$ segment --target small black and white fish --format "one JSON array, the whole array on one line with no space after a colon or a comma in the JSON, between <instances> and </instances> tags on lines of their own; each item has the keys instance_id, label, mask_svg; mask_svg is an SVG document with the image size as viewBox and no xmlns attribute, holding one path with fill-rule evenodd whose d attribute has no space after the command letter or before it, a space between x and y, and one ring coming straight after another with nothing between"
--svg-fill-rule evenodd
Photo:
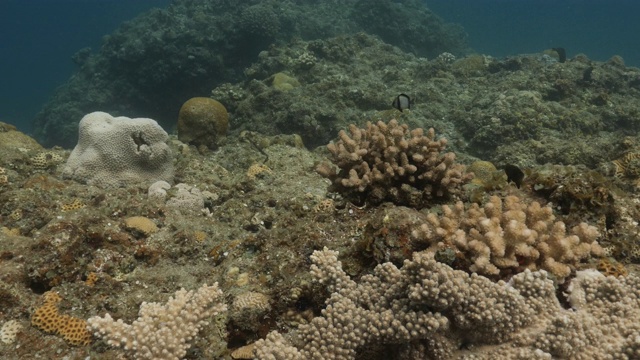
<instances>
[{"instance_id":1,"label":"small black and white fish","mask_svg":"<svg viewBox=\"0 0 640 360\"><path fill-rule=\"evenodd\" d=\"M551 49L556 52L558 54L559 62L561 63L565 63L567 58L566 56L566 52L565 48L561 47L556 47Z\"/></svg>"},{"instance_id":2,"label":"small black and white fish","mask_svg":"<svg viewBox=\"0 0 640 360\"><path fill-rule=\"evenodd\" d=\"M394 100L392 104L392 107L402 112L403 110L407 109L411 109L411 104L412 102L409 96L405 94L399 94Z\"/></svg>"},{"instance_id":3,"label":"small black and white fish","mask_svg":"<svg viewBox=\"0 0 640 360\"><path fill-rule=\"evenodd\" d=\"M507 182L513 182L518 187L516 188L520 188L525 176L524 172L518 167L514 165L508 164L504 166L504 170L507 176Z\"/></svg>"}]
</instances>

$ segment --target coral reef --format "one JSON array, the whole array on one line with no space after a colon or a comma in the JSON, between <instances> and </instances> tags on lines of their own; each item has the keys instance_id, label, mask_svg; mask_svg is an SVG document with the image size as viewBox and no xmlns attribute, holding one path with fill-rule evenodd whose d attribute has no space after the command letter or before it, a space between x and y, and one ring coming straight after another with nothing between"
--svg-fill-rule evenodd
<instances>
[{"instance_id":1,"label":"coral reef","mask_svg":"<svg viewBox=\"0 0 640 360\"><path fill-rule=\"evenodd\" d=\"M560 63L552 52L497 59L482 55L468 55L434 43L429 59L417 57L365 33L321 39L315 37L354 31L352 7L370 4L363 1L247 1L236 5L227 0L175 0L168 10L156 10L127 24L107 38L98 56L82 51L75 57L82 67L39 116L36 131L49 141L70 141L80 117L98 107L119 115L152 117L172 127L184 99L210 94L228 109L230 130L214 150L185 143L175 134L162 135L175 169L174 178L102 188L63 178L62 160L71 152L57 147L45 149L10 125L0 123L0 325L15 321L22 326L11 345L0 345L0 359L113 359L137 355L107 343L115 337L76 346L27 324L41 304L43 293L54 292L64 297L50 312L72 317L77 330L83 320L107 313L123 325L136 323L141 302L163 304L178 288L194 289L216 281L225 298L218 294L214 303L228 305L184 344L185 359L209 359L300 356L319 348L325 357L366 359L639 358L638 329L638 277L640 258L640 194L636 186L640 73L617 57L600 63L579 55ZM425 28L401 16L418 1L371 1L371 12L356 15L390 20L380 9L390 9L398 23L368 24L370 31L395 31L406 27ZM516 164L526 175L519 188L505 181L503 166ZM329 181L313 170L327 157L337 164L324 163L325 175L334 176L343 194L328 191ZM401 112L391 107L392 99L402 92L413 98L412 108ZM456 43L454 38L416 38L407 30L399 41ZM313 273L308 272L310 254L324 246L340 252L340 265L332 252L315 253ZM426 157L436 163L433 172L421 167ZM419 184L417 172L430 180ZM445 185L437 174L454 180ZM477 177L466 184L470 171Z\"/></svg>"},{"instance_id":2,"label":"coral reef","mask_svg":"<svg viewBox=\"0 0 640 360\"><path fill-rule=\"evenodd\" d=\"M485 275L498 275L508 271L520 272L524 269L535 270L544 269L561 281L570 275L576 264L592 255L603 255L603 250L596 241L600 234L596 228L585 223L581 223L567 232L565 223L556 219L550 206L541 206L537 201L526 205L517 196L508 196L503 200L494 195L482 208L474 203L467 210L461 201L452 206L443 205L440 218L433 213L427 214L427 221L412 233L413 237L430 245L433 252L440 251L451 248L462 253L463 258L470 263L469 270Z\"/></svg>"},{"instance_id":3,"label":"coral reef","mask_svg":"<svg viewBox=\"0 0 640 360\"><path fill-rule=\"evenodd\" d=\"M357 0L354 5L351 14L354 20L365 32L379 36L384 41L420 56L434 57L444 52L454 52L460 54L460 50L465 48L466 35L460 25L445 24L436 19L432 19L433 14L424 5L421 1L413 0L405 0L394 2L383 0ZM423 36L430 33L432 36Z\"/></svg>"},{"instance_id":4,"label":"coral reef","mask_svg":"<svg viewBox=\"0 0 640 360\"><path fill-rule=\"evenodd\" d=\"M115 117L103 112L94 112L84 116L79 125L79 136L78 143L67 160L63 172L64 177L73 179L86 184L104 187L112 187L123 186L138 183L151 183L158 180L173 181L174 172L172 152L166 143L169 135L152 119L132 119L125 117Z\"/></svg>"},{"instance_id":5,"label":"coral reef","mask_svg":"<svg viewBox=\"0 0 640 360\"><path fill-rule=\"evenodd\" d=\"M444 153L447 142L444 138L436 139L434 128L429 129L426 134L421 128L410 130L406 124L401 125L394 119L387 124L380 121L376 124L367 123L366 128L361 129L352 124L349 128L350 136L344 131L340 131L338 141L327 146L333 162L339 170L326 163L319 165L317 171L322 175L330 179L332 184L331 190L339 192L346 198L361 204L365 202L375 204L388 201L417 208L425 207L438 199L450 199L456 196L461 190L462 185L471 179L471 174L465 174L465 167L455 162L455 154L451 152Z\"/></svg>"},{"instance_id":6,"label":"coral reef","mask_svg":"<svg viewBox=\"0 0 640 360\"><path fill-rule=\"evenodd\" d=\"M132 354L135 359L158 360L177 360L183 358L190 346L189 341L214 317L222 312L226 311L226 305L220 301L222 294L216 282L213 286L204 285L195 291L179 290L165 305L144 302L140 305L139 318L131 324L125 324L122 320L114 321L108 313L103 317L92 317L87 320L88 325L94 332L96 336L107 340L109 345L122 347L126 351Z\"/></svg>"},{"instance_id":7,"label":"coral reef","mask_svg":"<svg viewBox=\"0 0 640 360\"><path fill-rule=\"evenodd\" d=\"M98 108L110 113L157 119L166 129L175 123L174 115L185 99L209 93L211 87L227 82L242 81L244 69L254 61L260 52L266 50L274 43L283 43L295 38L313 40L368 30L407 51L414 51L421 56L436 56L440 50L460 54L468 51L465 34L459 27L448 25L417 0L403 0L399 2L387 0L377 1L375 8L382 16L357 20L366 14L358 14L363 4L355 0L320 2L314 0L286 1L266 1L251 0L232 4L225 0L214 0L202 2L189 0L175 0L165 9L154 9L124 24L111 34L105 36L101 48L93 53L83 48L73 57L79 66L78 70L52 97L36 117L34 128L38 139L48 146L57 145L72 147L76 140L75 124L85 114ZM403 10L390 15L383 12L390 6ZM393 27L387 21L389 16L393 16ZM391 30L403 36L389 36Z\"/></svg>"},{"instance_id":8,"label":"coral reef","mask_svg":"<svg viewBox=\"0 0 640 360\"><path fill-rule=\"evenodd\" d=\"M414 127L434 128L450 140L450 146L460 155L464 152L498 165L513 164L526 168L538 164L583 164L591 168L621 157L624 137L635 134L640 108L634 100L640 91L634 80L640 77L638 69L592 61L582 56L562 63L544 54L520 55L503 60L481 55L453 58L443 56L429 60L400 52L364 34L313 41L294 41L286 45L272 47L262 52L257 61L247 69L248 83L225 84L213 92L228 108L242 130L251 130L269 134L298 133L311 149L330 141L340 128L346 128L350 122L360 125L373 119L388 121L383 112L390 110L391 100L400 93L409 93L415 101L411 111L394 115ZM273 73L285 72L299 80L300 86L283 95L270 86ZM590 99L597 93L608 93L607 105L595 105ZM313 66L302 66L297 59L310 54L314 57ZM587 69L593 69L593 79L586 82L581 79ZM431 81L414 81L427 78Z\"/></svg>"},{"instance_id":9,"label":"coral reef","mask_svg":"<svg viewBox=\"0 0 640 360\"><path fill-rule=\"evenodd\" d=\"M228 113L224 106L219 102L213 99L201 97L196 97L190 99L184 103L180 109L177 127L179 140L186 143L198 146L205 146L209 148L215 148L220 140L226 135L228 128Z\"/></svg>"},{"instance_id":10,"label":"coral reef","mask_svg":"<svg viewBox=\"0 0 640 360\"><path fill-rule=\"evenodd\" d=\"M637 333L640 329L633 319L640 315L640 279L636 276L618 279L587 271L580 274L568 288L568 301L575 310L567 310L561 306L552 281L547 278L545 271L524 272L513 277L509 282L494 283L483 277L454 270L436 261L427 253L417 253L399 269L390 263L378 265L373 273L356 282L346 274L337 258L338 253L325 249L312 254L311 273L316 281L326 286L330 293L322 314L292 333L271 332L265 339L257 342L255 352L258 359L395 359L413 358L428 359L457 358L467 352L460 347L488 345L479 355L468 357L476 359L509 358L573 358L588 353L590 358L632 358L640 355Z\"/></svg>"}]
</instances>

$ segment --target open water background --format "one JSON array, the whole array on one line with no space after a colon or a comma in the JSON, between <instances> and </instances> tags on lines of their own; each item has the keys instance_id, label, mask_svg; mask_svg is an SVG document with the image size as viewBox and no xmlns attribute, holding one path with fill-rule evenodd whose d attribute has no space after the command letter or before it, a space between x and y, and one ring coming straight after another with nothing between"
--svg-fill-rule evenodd
<instances>
[{"instance_id":1,"label":"open water background","mask_svg":"<svg viewBox=\"0 0 640 360\"><path fill-rule=\"evenodd\" d=\"M75 66L70 57L85 46L98 51L102 36L110 33L120 24L153 7L166 7L170 0L0 0L0 120L18 126L22 131L30 133L32 119L56 87L64 83L73 72ZM500 57L516 54L539 52L550 47L566 47L568 58L582 52L594 60L605 60L616 54L621 55L629 66L640 66L640 0L426 0L426 5L447 21L460 23L469 35L470 45L479 53Z\"/></svg>"}]
</instances>

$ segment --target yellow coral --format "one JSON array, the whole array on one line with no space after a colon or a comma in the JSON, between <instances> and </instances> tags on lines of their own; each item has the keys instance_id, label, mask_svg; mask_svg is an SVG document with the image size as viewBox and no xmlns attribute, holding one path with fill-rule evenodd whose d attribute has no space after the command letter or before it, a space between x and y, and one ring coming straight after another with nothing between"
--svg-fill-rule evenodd
<instances>
[{"instance_id":1,"label":"yellow coral","mask_svg":"<svg viewBox=\"0 0 640 360\"><path fill-rule=\"evenodd\" d=\"M149 236L150 234L154 233L159 229L156 225L151 219L141 216L136 216L130 217L124 220L125 227L130 230L137 231L145 236Z\"/></svg>"},{"instance_id":2,"label":"yellow coral","mask_svg":"<svg viewBox=\"0 0 640 360\"><path fill-rule=\"evenodd\" d=\"M475 176L471 183L476 183L481 184L491 179L492 173L497 170L494 164L488 161L477 161L469 165L468 172L473 172Z\"/></svg>"},{"instance_id":3,"label":"yellow coral","mask_svg":"<svg viewBox=\"0 0 640 360\"><path fill-rule=\"evenodd\" d=\"M257 163L253 163L248 169L246 174L248 178L253 180L254 179L259 175L266 172L267 173L271 173L272 171L270 168L263 164Z\"/></svg>"},{"instance_id":4,"label":"yellow coral","mask_svg":"<svg viewBox=\"0 0 640 360\"><path fill-rule=\"evenodd\" d=\"M193 237L195 241L199 242L203 242L207 238L207 234L203 231L197 230L193 232Z\"/></svg>"},{"instance_id":5,"label":"yellow coral","mask_svg":"<svg viewBox=\"0 0 640 360\"><path fill-rule=\"evenodd\" d=\"M297 79L281 72L274 74L272 82L272 86L276 89L283 91L288 91L300 86L300 84Z\"/></svg>"},{"instance_id":6,"label":"yellow coral","mask_svg":"<svg viewBox=\"0 0 640 360\"><path fill-rule=\"evenodd\" d=\"M50 151L41 152L34 156L30 158L30 162L37 168L46 168L60 164L63 160L62 156Z\"/></svg>"},{"instance_id":7,"label":"yellow coral","mask_svg":"<svg viewBox=\"0 0 640 360\"><path fill-rule=\"evenodd\" d=\"M19 236L20 234L20 229L18 228L14 228L2 227L2 233L8 236Z\"/></svg>"},{"instance_id":8,"label":"yellow coral","mask_svg":"<svg viewBox=\"0 0 640 360\"><path fill-rule=\"evenodd\" d=\"M22 219L23 215L23 213L22 209L16 209L10 213L9 217L15 221L18 221Z\"/></svg>"},{"instance_id":9,"label":"yellow coral","mask_svg":"<svg viewBox=\"0 0 640 360\"><path fill-rule=\"evenodd\" d=\"M629 152L624 155L620 158L612 161L613 167L613 176L620 178L626 178L631 179L636 187L640 187L640 152Z\"/></svg>"},{"instance_id":10,"label":"yellow coral","mask_svg":"<svg viewBox=\"0 0 640 360\"><path fill-rule=\"evenodd\" d=\"M85 284L90 287L91 287L95 286L96 282L97 282L98 278L97 274L95 272L91 272L87 275L87 279L85 280Z\"/></svg>"},{"instance_id":11,"label":"yellow coral","mask_svg":"<svg viewBox=\"0 0 640 360\"><path fill-rule=\"evenodd\" d=\"M62 299L57 293L50 291L43 294L44 302L42 306L36 309L31 318L31 325L49 333L61 335L67 342L73 345L88 345L91 341L91 335L87 329L87 324L85 320L67 315L60 315L57 306Z\"/></svg>"},{"instance_id":12,"label":"yellow coral","mask_svg":"<svg viewBox=\"0 0 640 360\"><path fill-rule=\"evenodd\" d=\"M330 199L324 199L314 207L313 211L317 213L329 213L335 210L335 205L334 200Z\"/></svg>"},{"instance_id":13,"label":"yellow coral","mask_svg":"<svg viewBox=\"0 0 640 360\"><path fill-rule=\"evenodd\" d=\"M66 212L83 208L84 206L85 208L85 204L80 201L81 200L75 199L70 203L62 204L61 209L64 212Z\"/></svg>"},{"instance_id":14,"label":"yellow coral","mask_svg":"<svg viewBox=\"0 0 640 360\"><path fill-rule=\"evenodd\" d=\"M622 276L626 276L628 273L626 269L623 264L606 259L600 259L598 263L597 269L606 276L612 276L617 277Z\"/></svg>"},{"instance_id":15,"label":"yellow coral","mask_svg":"<svg viewBox=\"0 0 640 360\"><path fill-rule=\"evenodd\" d=\"M2 167L0 167L0 185L4 185L8 184L8 177L6 174L6 169Z\"/></svg>"}]
</instances>

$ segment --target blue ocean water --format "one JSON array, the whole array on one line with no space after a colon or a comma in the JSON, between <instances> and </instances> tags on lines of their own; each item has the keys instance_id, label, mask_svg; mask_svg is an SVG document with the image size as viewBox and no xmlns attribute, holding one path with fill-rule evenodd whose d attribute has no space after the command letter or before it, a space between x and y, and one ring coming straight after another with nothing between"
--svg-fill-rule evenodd
<instances>
[{"instance_id":1,"label":"blue ocean water","mask_svg":"<svg viewBox=\"0 0 640 360\"><path fill-rule=\"evenodd\" d=\"M615 55L621 55L628 66L640 66L640 49L638 37L640 33L640 22L638 18L640 11L640 1L633 0L438 0L425 0L427 6L447 21L461 24L469 35L469 43L479 53L500 57L516 54L537 52L554 47L565 47L568 58L582 52L594 60L604 61Z\"/></svg>"},{"instance_id":2,"label":"blue ocean water","mask_svg":"<svg viewBox=\"0 0 640 360\"><path fill-rule=\"evenodd\" d=\"M73 73L75 65L70 58L81 48L90 47L97 52L101 44L101 38L116 29L120 24L153 7L166 7L170 1L164 0L0 0L0 77L2 85L0 89L0 121L14 124L27 133L31 132L32 119L55 89L66 81Z\"/></svg>"},{"instance_id":3,"label":"blue ocean water","mask_svg":"<svg viewBox=\"0 0 640 360\"><path fill-rule=\"evenodd\" d=\"M31 121L42 105L58 86L64 83L73 72L75 66L70 57L81 48L90 47L95 51L99 49L102 36L110 33L120 24L153 7L166 7L171 0L0 0L0 76L2 83L0 90L0 121L14 124L27 133L31 132ZM616 54L622 56L628 65L640 66L640 48L637 37L640 32L640 23L637 19L640 12L640 0L428 0L425 4L447 21L461 24L469 35L470 44L477 52L498 57L522 53L538 52L551 47L565 47L569 57L582 52L594 60L605 60Z\"/></svg>"}]
</instances>

